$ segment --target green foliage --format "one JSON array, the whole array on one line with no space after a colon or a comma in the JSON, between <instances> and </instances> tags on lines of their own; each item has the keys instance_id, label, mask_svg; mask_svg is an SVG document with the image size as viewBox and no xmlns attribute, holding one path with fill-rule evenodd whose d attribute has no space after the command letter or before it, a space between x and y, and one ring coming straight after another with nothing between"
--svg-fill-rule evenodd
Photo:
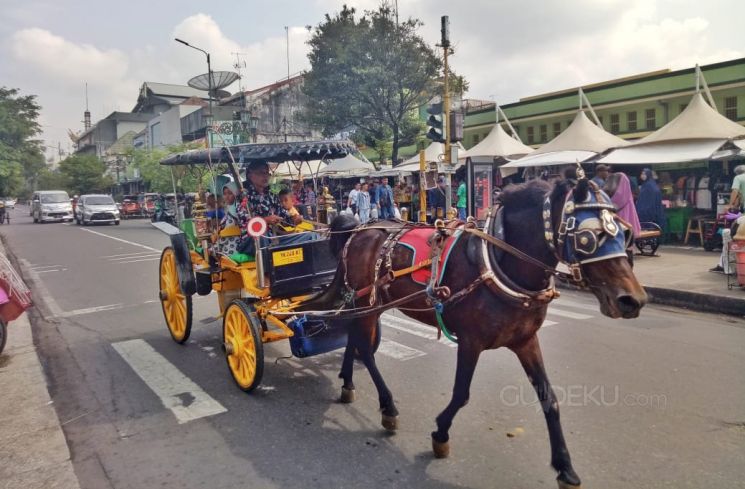
<instances>
[{"instance_id":1,"label":"green foliage","mask_svg":"<svg viewBox=\"0 0 745 489\"><path fill-rule=\"evenodd\" d=\"M113 183L112 177L105 175L106 165L99 158L94 155L86 154L79 154L70 156L61 161L59 165L59 172L63 178L64 185L72 194L103 193L108 192Z\"/></svg>"},{"instance_id":2,"label":"green foliage","mask_svg":"<svg viewBox=\"0 0 745 489\"><path fill-rule=\"evenodd\" d=\"M67 178L58 170L52 170L46 166L38 173L37 180L37 190L54 190L67 189Z\"/></svg>"},{"instance_id":3,"label":"green foliage","mask_svg":"<svg viewBox=\"0 0 745 489\"><path fill-rule=\"evenodd\" d=\"M306 116L309 121L322 127L326 136L348 130L354 132L354 138L376 148L379 153L388 150L381 141L390 139L391 158L397 159L399 147L413 143L422 126L416 120L416 109L430 99L438 90L437 80L442 68L442 63L436 52L416 33L423 23L411 18L396 25L392 9L384 2L377 10L365 12L362 17L357 18L355 9L345 6L333 16L327 14L323 23L316 27L309 42L311 70L305 76L304 90L310 99Z\"/></svg>"},{"instance_id":4,"label":"green foliage","mask_svg":"<svg viewBox=\"0 0 745 489\"><path fill-rule=\"evenodd\" d=\"M170 154L200 147L201 143L186 143L179 145L171 146L166 149L141 150L132 148L128 152L127 157L129 165L139 169L142 178L149 191L168 193L173 191L173 182L171 174L172 168L178 190L186 192L195 191L200 187L206 188L209 179L206 166L196 166L191 167L181 166L168 166L160 165L160 161Z\"/></svg>"},{"instance_id":5,"label":"green foliage","mask_svg":"<svg viewBox=\"0 0 745 489\"><path fill-rule=\"evenodd\" d=\"M19 194L23 190L24 181L33 178L45 165L40 140L33 139L40 133L40 127L37 121L40 108L37 103L34 95L21 96L18 89L11 89L4 87L0 87L0 196L10 196Z\"/></svg>"}]
</instances>

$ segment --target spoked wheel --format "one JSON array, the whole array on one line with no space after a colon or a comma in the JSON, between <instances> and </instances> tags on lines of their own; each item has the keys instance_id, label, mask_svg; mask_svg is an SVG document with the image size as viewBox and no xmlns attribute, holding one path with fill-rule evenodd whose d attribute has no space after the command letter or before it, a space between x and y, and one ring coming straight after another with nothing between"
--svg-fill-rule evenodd
<instances>
[{"instance_id":1,"label":"spoked wheel","mask_svg":"<svg viewBox=\"0 0 745 489\"><path fill-rule=\"evenodd\" d=\"M192 297L183 293L181 289L177 270L175 253L171 247L166 247L163 252L160 261L160 299L166 323L173 340L181 344L188 340L192 324Z\"/></svg>"},{"instance_id":2,"label":"spoked wheel","mask_svg":"<svg viewBox=\"0 0 745 489\"><path fill-rule=\"evenodd\" d=\"M249 392L256 388L260 383L263 375L264 359L263 344L261 338L261 321L252 307L239 300L233 300L225 311L223 322L223 337L228 366L235 382L242 391Z\"/></svg>"}]
</instances>

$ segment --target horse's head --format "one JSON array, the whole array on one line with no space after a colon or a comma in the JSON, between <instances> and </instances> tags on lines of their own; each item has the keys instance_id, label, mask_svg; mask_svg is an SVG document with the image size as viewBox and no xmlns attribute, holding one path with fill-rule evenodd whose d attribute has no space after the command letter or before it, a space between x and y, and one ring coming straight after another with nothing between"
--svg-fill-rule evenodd
<instances>
[{"instance_id":1,"label":"horse's head","mask_svg":"<svg viewBox=\"0 0 745 489\"><path fill-rule=\"evenodd\" d=\"M633 273L626 251L632 237L631 229L616 214L614 205L608 196L593 183L582 177L574 188L561 193L559 185L553 195L553 199L547 199L544 209L544 219L548 222L552 216L551 227L556 235L547 234L547 238L561 260L569 266L574 282L587 286L599 300L602 314L614 318L635 318L647 300L647 295Z\"/></svg>"}]
</instances>

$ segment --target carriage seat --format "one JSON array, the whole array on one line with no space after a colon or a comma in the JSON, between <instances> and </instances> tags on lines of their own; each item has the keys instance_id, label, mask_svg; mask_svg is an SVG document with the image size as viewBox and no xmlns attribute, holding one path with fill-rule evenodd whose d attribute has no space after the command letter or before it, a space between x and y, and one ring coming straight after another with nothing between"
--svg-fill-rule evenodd
<instances>
[{"instance_id":1,"label":"carriage seat","mask_svg":"<svg viewBox=\"0 0 745 489\"><path fill-rule=\"evenodd\" d=\"M650 222L640 222L641 230L639 236L636 237L634 243L642 256L657 256L656 251L659 247L662 234L662 229L656 223Z\"/></svg>"}]
</instances>

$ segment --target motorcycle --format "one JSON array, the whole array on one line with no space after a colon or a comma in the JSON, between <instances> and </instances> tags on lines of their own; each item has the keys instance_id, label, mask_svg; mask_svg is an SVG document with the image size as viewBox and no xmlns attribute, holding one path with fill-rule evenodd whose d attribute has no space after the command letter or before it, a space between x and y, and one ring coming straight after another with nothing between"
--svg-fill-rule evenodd
<instances>
[{"instance_id":1,"label":"motorcycle","mask_svg":"<svg viewBox=\"0 0 745 489\"><path fill-rule=\"evenodd\" d=\"M30 291L21 278L4 255L0 254L0 353L2 353L7 341L7 324L16 319L26 310L30 307L32 303Z\"/></svg>"},{"instance_id":2,"label":"motorcycle","mask_svg":"<svg viewBox=\"0 0 745 489\"><path fill-rule=\"evenodd\" d=\"M172 201L170 196L161 195L155 202L155 210L151 218L151 222L166 222L172 225L176 226L176 209L175 196Z\"/></svg>"}]
</instances>

